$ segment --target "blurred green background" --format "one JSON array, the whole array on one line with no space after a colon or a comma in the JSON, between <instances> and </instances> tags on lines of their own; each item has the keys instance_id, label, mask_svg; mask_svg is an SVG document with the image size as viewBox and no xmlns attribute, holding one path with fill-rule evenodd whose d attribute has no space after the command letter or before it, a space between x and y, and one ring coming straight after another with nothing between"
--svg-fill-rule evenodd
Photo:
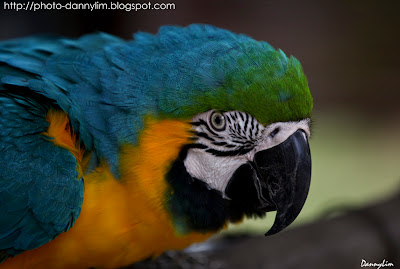
<instances>
[{"instance_id":1,"label":"blurred green background","mask_svg":"<svg viewBox=\"0 0 400 269\"><path fill-rule=\"evenodd\" d=\"M313 162L311 187L309 197L302 212L293 226L314 221L335 207L360 207L385 199L400 189L400 123L400 80L400 25L399 21L400 1L344 0L328 1L308 0L304 1L288 0L258 1L225 1L205 0L201 1L170 0L161 2L175 3L175 10L113 11L22 11L0 10L0 39L12 38L35 33L53 33L74 37L94 31L104 31L126 38L138 30L155 33L159 26L167 24L186 25L192 23L207 23L252 36L256 39L267 41L276 48L281 48L287 55L295 55L302 63L314 98L313 133L310 141ZM251 231L261 234L267 231L274 219L270 213L267 222L247 220L243 224L231 226L228 232Z\"/></svg>"}]
</instances>

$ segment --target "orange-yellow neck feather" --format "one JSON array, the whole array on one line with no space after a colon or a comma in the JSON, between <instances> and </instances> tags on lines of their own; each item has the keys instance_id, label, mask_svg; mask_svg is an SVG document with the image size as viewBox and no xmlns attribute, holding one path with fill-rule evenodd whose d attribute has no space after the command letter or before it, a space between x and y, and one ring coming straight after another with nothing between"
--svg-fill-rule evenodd
<instances>
[{"instance_id":1,"label":"orange-yellow neck feather","mask_svg":"<svg viewBox=\"0 0 400 269\"><path fill-rule=\"evenodd\" d=\"M84 149L80 145L79 140L75 133L70 125L68 116L63 111L55 110L49 110L48 115L47 113L46 119L49 123L48 131L43 134L53 139L52 142L56 145L67 149L74 155L78 162L81 162L84 153Z\"/></svg>"},{"instance_id":2,"label":"orange-yellow neck feather","mask_svg":"<svg viewBox=\"0 0 400 269\"><path fill-rule=\"evenodd\" d=\"M147 119L144 131L140 134L138 146L126 145L122 148L120 158L120 168L121 178L117 180L113 176L107 165L103 164L84 178L85 186L84 199L81 214L73 227L49 243L37 249L26 252L7 261L2 265L6 268L60 268L78 268L99 267L114 268L130 264L151 256L156 256L168 249L181 249L195 242L203 241L213 234L192 232L181 236L175 232L170 215L165 208L164 199L168 186L164 177L171 162L176 159L182 146L189 142L191 124L176 120L161 120ZM69 149L76 156L82 158L81 151L75 153L77 140L69 128L70 139L64 134L56 135L52 128L52 116L50 116L50 124L48 135L56 138L54 143Z\"/></svg>"},{"instance_id":3,"label":"orange-yellow neck feather","mask_svg":"<svg viewBox=\"0 0 400 269\"><path fill-rule=\"evenodd\" d=\"M46 132L42 133L51 139L50 141L57 146L64 148L71 152L74 156L77 161L77 169L79 173L79 179L83 175L82 169L88 162L89 158L83 158L85 151L84 147L81 147L79 139L75 133L70 123L69 118L65 112L58 110L50 109L46 116L47 123L49 121L49 126Z\"/></svg>"},{"instance_id":4,"label":"orange-yellow neck feather","mask_svg":"<svg viewBox=\"0 0 400 269\"><path fill-rule=\"evenodd\" d=\"M146 126L139 139L139 146L135 147L131 145L126 145L123 149L121 154L120 169L122 176L122 180L126 181L128 186L133 191L138 191L146 196L150 204L156 208L161 209L160 204L164 202L165 191L168 189L167 183L164 177L168 171L170 164L177 158L182 145L190 143L190 133L191 125L182 121L174 120L167 120L159 121L149 118L146 122Z\"/></svg>"}]
</instances>

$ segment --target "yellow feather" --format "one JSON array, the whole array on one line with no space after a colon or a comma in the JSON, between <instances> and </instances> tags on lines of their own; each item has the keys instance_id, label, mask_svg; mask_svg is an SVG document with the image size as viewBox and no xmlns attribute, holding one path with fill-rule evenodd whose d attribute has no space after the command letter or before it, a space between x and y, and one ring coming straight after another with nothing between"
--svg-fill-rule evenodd
<instances>
[{"instance_id":1,"label":"yellow feather","mask_svg":"<svg viewBox=\"0 0 400 269\"><path fill-rule=\"evenodd\" d=\"M84 151L80 146L79 140L73 130L69 123L69 119L65 112L56 110L49 110L48 115L47 113L46 119L49 123L48 131L42 134L54 139L51 141L56 145L67 149L74 155L77 161L81 162Z\"/></svg>"},{"instance_id":2,"label":"yellow feather","mask_svg":"<svg viewBox=\"0 0 400 269\"><path fill-rule=\"evenodd\" d=\"M189 141L191 125L177 120L166 120L158 121L148 118L145 128L139 137L138 146L126 145L121 149L120 164L121 179L115 180L107 165L103 164L84 178L85 188L83 206L80 216L72 228L49 243L37 249L22 254L3 263L4 268L50 268L81 268L96 267L115 268L131 264L151 256L156 256L168 249L181 249L195 242L203 241L212 235L211 233L191 233L184 235L180 235L175 232L170 216L164 205L164 196L168 187L164 177L168 170L169 165L177 158L181 147ZM64 145L70 145L71 140L55 139ZM49 134L56 134L48 130Z\"/></svg>"}]
</instances>

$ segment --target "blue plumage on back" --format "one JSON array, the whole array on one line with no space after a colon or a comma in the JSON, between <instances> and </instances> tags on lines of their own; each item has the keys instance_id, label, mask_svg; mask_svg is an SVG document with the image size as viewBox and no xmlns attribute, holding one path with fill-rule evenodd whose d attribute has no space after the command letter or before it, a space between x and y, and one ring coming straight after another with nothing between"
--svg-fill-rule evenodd
<instances>
[{"instance_id":1,"label":"blue plumage on back","mask_svg":"<svg viewBox=\"0 0 400 269\"><path fill-rule=\"evenodd\" d=\"M136 143L137 134L143 128L143 117L148 114L182 117L181 107L190 106L193 101L192 95L200 95L210 89L220 86L229 70L237 68L234 60L231 66L224 66L224 72L215 69L216 62L225 56L234 58L236 54L243 54L241 46L251 49L263 51L274 50L265 42L257 42L247 36L234 34L228 31L205 25L192 25L185 28L169 26L161 27L157 36L144 33L134 34L134 40L127 42L102 33L85 36L77 40L62 39L36 38L7 42L0 45L0 61L28 73L21 76L7 76L2 78L2 83L23 86L42 94L56 102L70 116L73 126L88 149L95 152L94 156L101 159L106 159L115 175L118 175L118 147L124 143Z\"/></svg>"},{"instance_id":2,"label":"blue plumage on back","mask_svg":"<svg viewBox=\"0 0 400 269\"><path fill-rule=\"evenodd\" d=\"M22 97L18 89L10 89L0 88L0 95L0 222L0 253L4 260L9 255L15 255L29 249L35 248L51 240L64 231L68 230L79 216L83 197L83 181L79 179L76 169L77 163L73 155L67 150L53 145L42 133L47 130L48 124L45 119L46 114L51 105L43 98L31 98L35 95L25 93Z\"/></svg>"}]
</instances>

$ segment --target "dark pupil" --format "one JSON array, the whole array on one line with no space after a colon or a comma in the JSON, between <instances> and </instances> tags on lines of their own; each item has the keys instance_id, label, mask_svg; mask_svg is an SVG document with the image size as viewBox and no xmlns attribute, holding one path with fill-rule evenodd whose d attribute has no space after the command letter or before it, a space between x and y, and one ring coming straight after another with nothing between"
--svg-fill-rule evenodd
<instances>
[{"instance_id":1,"label":"dark pupil","mask_svg":"<svg viewBox=\"0 0 400 269\"><path fill-rule=\"evenodd\" d=\"M221 116L216 116L215 119L215 123L216 125L220 125L222 122Z\"/></svg>"}]
</instances>

